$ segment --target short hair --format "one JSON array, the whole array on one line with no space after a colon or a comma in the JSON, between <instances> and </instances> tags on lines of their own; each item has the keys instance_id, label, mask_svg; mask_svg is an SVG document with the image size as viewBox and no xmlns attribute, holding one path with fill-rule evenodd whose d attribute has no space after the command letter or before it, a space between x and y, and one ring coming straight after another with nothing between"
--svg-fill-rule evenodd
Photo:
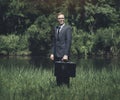
<instances>
[{"instance_id":1,"label":"short hair","mask_svg":"<svg viewBox=\"0 0 120 100\"><path fill-rule=\"evenodd\" d=\"M57 12L57 17L60 15L64 15L65 17L64 13L60 12L58 14Z\"/></svg>"}]
</instances>

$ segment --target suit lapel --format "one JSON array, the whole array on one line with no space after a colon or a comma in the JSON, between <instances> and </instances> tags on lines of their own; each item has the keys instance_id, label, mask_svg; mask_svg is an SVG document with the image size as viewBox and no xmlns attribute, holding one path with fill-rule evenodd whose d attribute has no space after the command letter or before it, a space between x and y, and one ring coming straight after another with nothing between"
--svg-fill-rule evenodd
<instances>
[{"instance_id":1,"label":"suit lapel","mask_svg":"<svg viewBox=\"0 0 120 100\"><path fill-rule=\"evenodd\" d=\"M55 36L57 39L57 27L55 27Z\"/></svg>"},{"instance_id":2,"label":"suit lapel","mask_svg":"<svg viewBox=\"0 0 120 100\"><path fill-rule=\"evenodd\" d=\"M59 37L60 36L61 37L64 32L63 32L66 26L64 25L60 31Z\"/></svg>"},{"instance_id":3,"label":"suit lapel","mask_svg":"<svg viewBox=\"0 0 120 100\"><path fill-rule=\"evenodd\" d=\"M61 37L64 32L66 25L64 25L60 31L59 33L59 37ZM58 30L56 26L55 29L55 36L57 39L58 35L57 37L58 33L57 30Z\"/></svg>"}]
</instances>

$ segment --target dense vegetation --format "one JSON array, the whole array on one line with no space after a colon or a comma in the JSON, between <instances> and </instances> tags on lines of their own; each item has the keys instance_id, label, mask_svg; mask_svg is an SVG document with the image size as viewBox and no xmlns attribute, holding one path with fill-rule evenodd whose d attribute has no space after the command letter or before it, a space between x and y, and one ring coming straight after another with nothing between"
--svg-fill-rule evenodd
<instances>
[{"instance_id":1,"label":"dense vegetation","mask_svg":"<svg viewBox=\"0 0 120 100\"><path fill-rule=\"evenodd\" d=\"M55 78L51 72L51 70L44 69L40 68L35 68L35 66L30 66L18 65L18 66L11 64L8 65L10 66L0 65L0 99L3 100L3 99L6 100L119 100L120 96L120 70L118 65L118 69L115 65L112 66L112 70L109 70L106 68L101 69L96 71L92 66L88 65L89 69L85 69L84 66L78 66L76 70L77 71L76 76L76 78L71 78L70 81L70 86L68 89L67 86L62 86L60 87L56 86L56 83Z\"/></svg>"},{"instance_id":2,"label":"dense vegetation","mask_svg":"<svg viewBox=\"0 0 120 100\"><path fill-rule=\"evenodd\" d=\"M61 11L65 13L66 19L66 23L70 24L72 26L73 30L73 35L72 54L77 55L85 55L83 56L92 55L109 55L113 56L120 55L120 0L0 0L0 54L11 55L29 55L27 54L37 55L48 54L50 51L52 31L53 28L56 24L56 13Z\"/></svg>"}]
</instances>

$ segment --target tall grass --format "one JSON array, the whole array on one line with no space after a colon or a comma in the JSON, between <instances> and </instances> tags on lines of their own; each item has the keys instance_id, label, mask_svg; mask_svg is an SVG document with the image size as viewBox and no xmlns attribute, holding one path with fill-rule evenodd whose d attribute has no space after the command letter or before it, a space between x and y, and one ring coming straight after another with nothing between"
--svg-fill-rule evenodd
<instances>
[{"instance_id":1,"label":"tall grass","mask_svg":"<svg viewBox=\"0 0 120 100\"><path fill-rule=\"evenodd\" d=\"M49 69L36 68L33 66L18 66L12 65L8 68L5 68L2 64L0 67L0 100L119 100L120 96L120 69L115 67L113 67L113 69L108 71L105 68L100 71L95 70L92 68L87 69L87 70L82 67L77 67L76 77L74 78L70 78L70 87L64 86L59 87L56 85L56 81L54 76L52 72L52 69L48 70Z\"/></svg>"}]
</instances>

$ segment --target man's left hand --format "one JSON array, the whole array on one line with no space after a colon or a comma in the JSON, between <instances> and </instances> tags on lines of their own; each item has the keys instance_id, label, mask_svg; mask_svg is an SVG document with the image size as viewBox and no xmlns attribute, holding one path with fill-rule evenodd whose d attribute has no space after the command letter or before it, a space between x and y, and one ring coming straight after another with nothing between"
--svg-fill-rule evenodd
<instances>
[{"instance_id":1,"label":"man's left hand","mask_svg":"<svg viewBox=\"0 0 120 100\"><path fill-rule=\"evenodd\" d=\"M62 59L64 61L68 61L68 56L66 55L64 55Z\"/></svg>"}]
</instances>

